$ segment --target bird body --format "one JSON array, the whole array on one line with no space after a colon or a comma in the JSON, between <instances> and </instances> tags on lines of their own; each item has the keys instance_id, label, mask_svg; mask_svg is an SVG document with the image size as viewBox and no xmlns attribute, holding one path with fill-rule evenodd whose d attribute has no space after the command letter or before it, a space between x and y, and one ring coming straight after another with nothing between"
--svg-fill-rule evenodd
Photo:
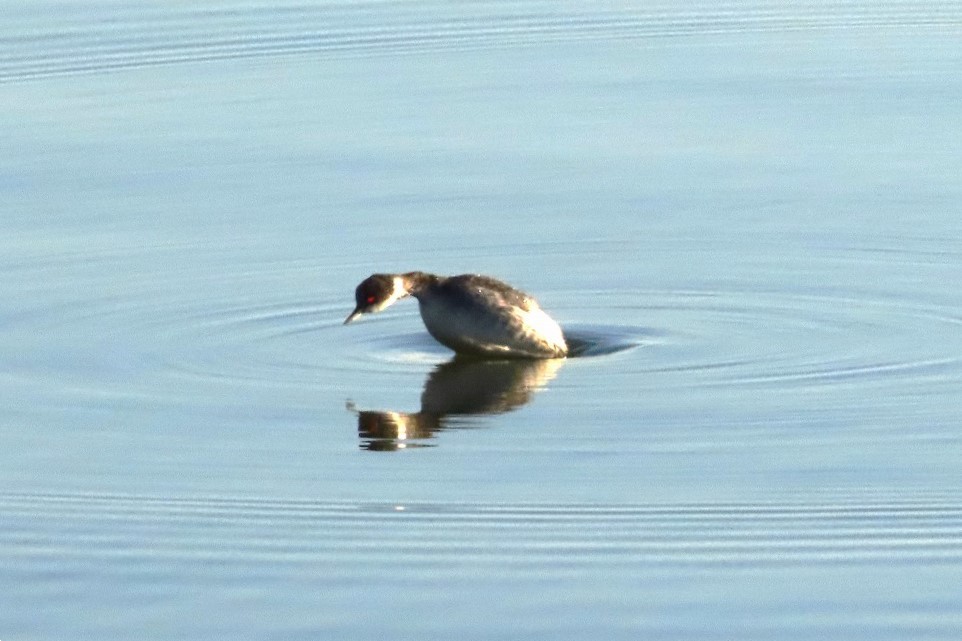
<instances>
[{"instance_id":1,"label":"bird body","mask_svg":"<svg viewBox=\"0 0 962 641\"><path fill-rule=\"evenodd\" d=\"M457 352L494 357L556 358L567 356L568 349L561 327L542 310L535 299L503 282L487 276L472 274L444 277L417 271L400 274L374 274L359 285L355 294L357 306L344 322L349 323L362 314L379 312L404 297L413 296L418 300L421 315L428 332L439 342Z\"/></svg>"}]
</instances>

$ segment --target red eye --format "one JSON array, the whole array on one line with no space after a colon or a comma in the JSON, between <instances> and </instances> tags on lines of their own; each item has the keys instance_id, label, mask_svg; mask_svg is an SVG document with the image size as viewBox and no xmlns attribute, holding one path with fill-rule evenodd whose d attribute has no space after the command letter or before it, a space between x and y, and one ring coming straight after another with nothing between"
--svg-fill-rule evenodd
<instances>
[{"instance_id":1,"label":"red eye","mask_svg":"<svg viewBox=\"0 0 962 641\"><path fill-rule=\"evenodd\" d=\"M368 305L369 304L373 303L376 299L376 297L374 296L368 296L366 301Z\"/></svg>"}]
</instances>

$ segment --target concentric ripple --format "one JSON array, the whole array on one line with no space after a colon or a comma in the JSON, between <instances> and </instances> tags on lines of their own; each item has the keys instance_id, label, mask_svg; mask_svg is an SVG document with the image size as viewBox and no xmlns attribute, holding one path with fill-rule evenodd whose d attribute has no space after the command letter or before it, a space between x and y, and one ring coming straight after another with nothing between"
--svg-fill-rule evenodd
<instances>
[{"instance_id":1,"label":"concentric ripple","mask_svg":"<svg viewBox=\"0 0 962 641\"><path fill-rule=\"evenodd\" d=\"M464 557L554 560L565 549L569 563L580 566L594 560L614 565L617 557L637 563L677 566L696 563L715 569L733 564L748 567L843 563L857 565L893 559L902 563L962 563L962 513L957 496L882 497L860 503L843 496L826 503L777 502L730 504L633 504L629 505L426 503L387 504L225 497L168 498L130 495L32 495L0 494L0 506L17 529L0 534L6 540L35 538L38 524L54 518L81 528L94 516L118 524L111 541L89 538L87 532L78 532L89 545L69 548L72 554L123 563L112 543L122 543L128 560L134 556L149 564L175 558L238 557L270 565L295 552L333 559L364 555L372 563L400 554L415 555L424 563L437 556L447 564ZM25 561L39 564L62 550L40 545L21 552ZM246 532L244 536L220 539L209 531L215 522ZM161 542L145 539L142 534L153 529L171 533Z\"/></svg>"},{"instance_id":2,"label":"concentric ripple","mask_svg":"<svg viewBox=\"0 0 962 641\"><path fill-rule=\"evenodd\" d=\"M879 30L911 31L953 29L962 22L958 6L944 2L935 9L905 1L873 6L863 2L818 3L785 9L768 3L701 3L647 7L606 3L588 9L581 3L533 3L522 11L493 3L479 4L468 9L428 0L394 5L387 11L362 4L355 8L297 3L282 7L252 5L243 9L176 7L128 7L122 12L109 4L95 3L82 13L66 12L57 29L40 22L29 8L16 12L21 36L4 43L9 51L0 57L0 82L222 60L272 58L306 55L327 57L413 54L513 47L558 42L681 38L706 35Z\"/></svg>"},{"instance_id":3,"label":"concentric ripple","mask_svg":"<svg viewBox=\"0 0 962 641\"><path fill-rule=\"evenodd\" d=\"M726 386L761 386L802 387L822 385L863 384L896 378L902 381L959 378L962 340L962 319L955 310L892 298L851 297L846 295L742 290L694 290L686 291L636 291L631 298L646 302L632 313L645 317L649 324L663 329L664 337L635 362L639 372L664 374L683 384Z\"/></svg>"},{"instance_id":4,"label":"concentric ripple","mask_svg":"<svg viewBox=\"0 0 962 641\"><path fill-rule=\"evenodd\" d=\"M895 382L901 385L958 383L962 378L962 317L957 310L895 298L734 289L609 291L604 290L544 291L573 346L572 364L597 371L582 384L602 383L613 374L636 377L636 385L663 389L757 387L787 390L829 386L862 386ZM329 385L332 376L344 380L373 375L416 379L454 354L431 339L424 329L415 304L406 302L364 322L345 327L341 324L347 308L343 294L331 292L314 300L292 297L269 304L232 304L228 301L168 301L109 297L85 300L83 307L38 309L18 321L44 327L69 341L71 336L86 336L97 326L111 347L96 342L66 346L48 338L22 376L50 376L43 353L60 364L59 377L85 368L84 386L92 393L105 393L118 384L129 390L131 369L168 379L167 393L177 395L182 385L206 383L253 389L266 387L308 390ZM619 317L618 326L585 321L600 315Z\"/></svg>"},{"instance_id":5,"label":"concentric ripple","mask_svg":"<svg viewBox=\"0 0 962 641\"><path fill-rule=\"evenodd\" d=\"M109 4L93 3L82 13L66 12L56 26L37 21L34 10L22 9L14 13L22 29L5 43L7 50L0 58L0 82L222 60L272 58L306 55L318 57L416 54L525 46L557 42L657 39L726 34L897 30L905 31L958 29L962 19L958 5L946 2L934 7L903 2L874 5L860 1L796 6L787 9L768 3L701 3L647 7L606 3L588 8L582 3L533 3L521 10L494 3L480 3L469 8L430 1L419 1L374 8L366 3L356 7L297 3L281 7L252 4L242 9L176 7L131 6L120 12Z\"/></svg>"},{"instance_id":6,"label":"concentric ripple","mask_svg":"<svg viewBox=\"0 0 962 641\"><path fill-rule=\"evenodd\" d=\"M7 151L0 168L0 532L0 639L263 638L334 639L846 639L884 641L962 638L962 484L962 288L959 77L962 4L951 0L708 1L344 2L36 0L6 3L0 28L0 79ZM561 324L574 351L573 358L518 362L455 358L426 333L414 300L345 328L355 285L373 271L488 273L531 292Z\"/></svg>"}]
</instances>

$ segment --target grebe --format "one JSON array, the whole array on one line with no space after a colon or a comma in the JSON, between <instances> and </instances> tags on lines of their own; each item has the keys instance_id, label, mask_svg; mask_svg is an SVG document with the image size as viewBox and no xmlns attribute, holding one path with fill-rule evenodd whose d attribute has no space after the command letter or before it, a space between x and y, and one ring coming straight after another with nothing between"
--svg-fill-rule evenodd
<instances>
[{"instance_id":1,"label":"grebe","mask_svg":"<svg viewBox=\"0 0 962 641\"><path fill-rule=\"evenodd\" d=\"M567 356L568 348L560 326L543 311L532 297L494 278L471 274L444 277L418 271L401 274L374 274L359 284L355 291L356 307L343 323L350 323L363 314L380 312L403 297L412 296L418 300L421 316L428 331L437 341L459 353L499 357L558 358Z\"/></svg>"}]
</instances>

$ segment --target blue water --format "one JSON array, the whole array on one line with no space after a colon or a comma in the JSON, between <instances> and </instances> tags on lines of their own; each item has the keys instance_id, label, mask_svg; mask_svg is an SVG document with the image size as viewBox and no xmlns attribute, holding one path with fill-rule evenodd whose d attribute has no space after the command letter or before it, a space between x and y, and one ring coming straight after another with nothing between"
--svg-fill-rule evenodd
<instances>
[{"instance_id":1,"label":"blue water","mask_svg":"<svg viewBox=\"0 0 962 641\"><path fill-rule=\"evenodd\" d=\"M77 5L37 1L7 8L0 33L0 393L0 639L451 639L959 639L962 631L962 146L962 8L951 2L673 3L407 3L386 4L135 3L119 0ZM355 285L372 272L490 273L532 293L586 351L577 358L539 363L459 362L427 335L411 300L345 328Z\"/></svg>"}]
</instances>

